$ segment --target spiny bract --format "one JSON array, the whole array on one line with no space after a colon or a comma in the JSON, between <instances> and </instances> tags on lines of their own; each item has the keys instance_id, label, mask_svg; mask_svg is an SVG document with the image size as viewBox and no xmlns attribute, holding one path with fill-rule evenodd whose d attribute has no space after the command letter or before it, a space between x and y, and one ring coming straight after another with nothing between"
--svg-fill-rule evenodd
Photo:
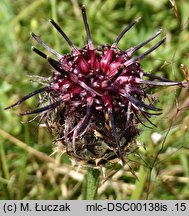
<instances>
[{"instance_id":1,"label":"spiny bract","mask_svg":"<svg viewBox=\"0 0 189 216\"><path fill-rule=\"evenodd\" d=\"M58 61L49 57L44 53L33 47L33 51L48 61L54 69L52 75L45 86L25 96L15 103L6 109L16 106L32 96L43 93L39 104L48 103L47 105L32 111L22 113L22 115L37 114L46 124L56 137L55 142L57 147L65 151L73 158L77 160L96 165L105 163L117 158L124 162L128 154L132 152L137 147L135 139L139 132L136 126L139 122L143 124L143 119L154 125L149 119L150 116L159 114L160 109L152 105L152 96L146 93L146 88L150 86L169 86L178 85L183 86L183 82L174 82L167 79L152 75L143 71L139 63L143 58L161 45L166 40L164 38L142 54L136 57L131 57L135 52L158 36L162 31L161 29L145 41L125 51L120 50L117 46L124 34L140 20L139 18L130 23L118 36L112 45L102 45L96 48L93 45L84 5L82 8L82 14L87 37L87 44L81 49L77 49L61 28L51 19L51 23L69 44L72 50L70 54L62 55L58 53L46 45L39 37L32 33L35 40L46 48L51 53L57 57ZM150 80L143 80L144 75ZM152 81L154 78L159 81Z\"/></svg>"}]
</instances>

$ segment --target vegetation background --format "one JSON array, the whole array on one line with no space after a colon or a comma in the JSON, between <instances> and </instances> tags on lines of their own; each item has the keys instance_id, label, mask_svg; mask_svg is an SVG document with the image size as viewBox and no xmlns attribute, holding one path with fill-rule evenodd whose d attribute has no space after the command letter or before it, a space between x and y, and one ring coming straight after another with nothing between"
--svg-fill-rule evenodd
<instances>
[{"instance_id":1,"label":"vegetation background","mask_svg":"<svg viewBox=\"0 0 189 216\"><path fill-rule=\"evenodd\" d=\"M87 14L92 34L92 38L96 46L100 44L111 44L122 29L131 21L139 16L143 17L139 24L129 31L120 42L119 47L124 50L139 43L149 37L160 28L165 29L161 37L166 36L166 42L142 61L143 70L177 81L188 80L189 56L189 16L188 12L189 4L188 0L152 0L110 0L97 0L93 1L81 0L0 0L0 199L83 199L83 190L85 182L86 167L74 167L66 156L57 154L49 157L52 152L52 138L45 127L37 127L37 121L22 124L21 121L28 121L32 117L20 117L19 113L24 110L31 110L37 103L37 97L31 99L16 108L6 111L2 110L26 94L36 89L39 84L28 81L32 78L27 75L40 76L50 76L52 69L48 63L31 51L32 44L41 49L31 37L29 33L34 32L50 46L62 54L70 51L68 45L52 27L48 21L49 17L55 19L78 48L85 44L85 33L80 8L82 4L86 5ZM189 114L188 108L189 104L189 93L187 89L181 89L173 87L165 88L158 87L153 91L159 100L156 105L163 108L163 114L150 119L158 126L151 129L141 126L141 134L138 140L141 146L137 152L130 155L128 162L124 167L116 166L108 167L101 176L98 191L97 199L189 199L189 132L188 128ZM159 40L154 41L147 45L137 53L143 52Z\"/></svg>"}]
</instances>

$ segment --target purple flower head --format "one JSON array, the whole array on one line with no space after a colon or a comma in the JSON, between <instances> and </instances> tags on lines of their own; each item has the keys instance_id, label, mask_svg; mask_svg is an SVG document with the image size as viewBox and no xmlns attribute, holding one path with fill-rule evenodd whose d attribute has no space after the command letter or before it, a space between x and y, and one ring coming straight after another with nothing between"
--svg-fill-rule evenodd
<instances>
[{"instance_id":1,"label":"purple flower head","mask_svg":"<svg viewBox=\"0 0 189 216\"><path fill-rule=\"evenodd\" d=\"M14 104L5 109L8 109L20 104L34 95L41 94L40 107L34 110L20 114L25 115L37 114L46 124L49 129L55 136L55 144L73 158L81 162L98 165L106 163L115 159L119 159L124 163L127 157L133 150L137 148L136 137L139 133L137 126L140 123L145 125L143 121L147 121L154 126L153 122L149 120L151 116L160 114L161 109L154 106L152 96L147 91L147 87L160 86L183 86L187 83L180 82L176 82L144 72L139 64L141 60L165 42L165 37L143 53L137 56L133 56L135 52L161 34L161 29L143 42L124 51L118 48L118 43L127 31L139 22L140 18L133 21L122 31L111 45L102 45L95 48L93 44L84 6L82 8L82 14L87 37L86 45L80 49L76 48L72 42L55 21L51 19L50 22L59 32L71 48L71 53L64 55L58 53L43 42L39 37L32 33L33 38L57 58L57 61L34 47L32 48L35 53L47 60L54 69L46 85L39 89L25 96Z\"/></svg>"}]
</instances>

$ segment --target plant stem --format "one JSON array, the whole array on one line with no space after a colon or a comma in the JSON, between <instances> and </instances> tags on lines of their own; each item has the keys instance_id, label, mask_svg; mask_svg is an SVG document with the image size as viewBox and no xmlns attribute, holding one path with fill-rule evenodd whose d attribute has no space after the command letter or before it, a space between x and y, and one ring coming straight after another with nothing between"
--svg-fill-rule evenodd
<instances>
[{"instance_id":1,"label":"plant stem","mask_svg":"<svg viewBox=\"0 0 189 216\"><path fill-rule=\"evenodd\" d=\"M135 181L137 181L135 185L136 185L136 187L132 194L131 198L132 200L136 200L140 199L142 193L146 182L147 177L147 173L143 166L140 166L138 177L138 180Z\"/></svg>"},{"instance_id":2,"label":"plant stem","mask_svg":"<svg viewBox=\"0 0 189 216\"><path fill-rule=\"evenodd\" d=\"M92 200L96 199L97 195L97 191L99 184L99 182L100 170L96 168L89 167L87 171L86 178L85 183L84 181L83 195L83 199L88 200Z\"/></svg>"}]
</instances>

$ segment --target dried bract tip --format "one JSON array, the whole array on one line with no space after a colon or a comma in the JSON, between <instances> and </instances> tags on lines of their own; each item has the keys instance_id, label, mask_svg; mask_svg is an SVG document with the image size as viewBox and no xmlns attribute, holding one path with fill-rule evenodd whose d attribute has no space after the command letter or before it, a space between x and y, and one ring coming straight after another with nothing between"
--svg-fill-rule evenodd
<instances>
[{"instance_id":1,"label":"dried bract tip","mask_svg":"<svg viewBox=\"0 0 189 216\"><path fill-rule=\"evenodd\" d=\"M136 51L150 42L162 33L163 30L161 29L158 31L149 38L143 42L139 44L134 47L130 48L126 51L130 57L135 51Z\"/></svg>"},{"instance_id":2,"label":"dried bract tip","mask_svg":"<svg viewBox=\"0 0 189 216\"><path fill-rule=\"evenodd\" d=\"M82 9L82 15L85 28L87 37L87 43L88 45L91 41L91 35L89 25L87 19L85 7L83 4Z\"/></svg>"},{"instance_id":3,"label":"dried bract tip","mask_svg":"<svg viewBox=\"0 0 189 216\"><path fill-rule=\"evenodd\" d=\"M45 59L47 59L47 55L39 50L32 46L31 50L32 48L32 52L33 51L40 56Z\"/></svg>"},{"instance_id":4,"label":"dried bract tip","mask_svg":"<svg viewBox=\"0 0 189 216\"><path fill-rule=\"evenodd\" d=\"M161 40L148 50L140 55L134 58L133 57L133 61L140 61L146 56L152 52L165 42L166 37L165 39L165 37Z\"/></svg>"},{"instance_id":5,"label":"dried bract tip","mask_svg":"<svg viewBox=\"0 0 189 216\"><path fill-rule=\"evenodd\" d=\"M47 45L36 35L32 32L31 34L34 39L40 44L44 47L51 53L57 57L59 59L63 58L62 57L62 55L57 52L53 49L51 48Z\"/></svg>"},{"instance_id":6,"label":"dried bract tip","mask_svg":"<svg viewBox=\"0 0 189 216\"><path fill-rule=\"evenodd\" d=\"M116 47L121 39L124 35L125 33L129 31L132 27L140 21L141 17L138 18L130 23L128 25L124 30L123 28L123 31L119 34L117 38L113 44L112 47Z\"/></svg>"},{"instance_id":7,"label":"dried bract tip","mask_svg":"<svg viewBox=\"0 0 189 216\"><path fill-rule=\"evenodd\" d=\"M60 27L53 19L49 19L49 21L57 30L63 37L69 45L70 47L74 49L75 47L71 41Z\"/></svg>"}]
</instances>

